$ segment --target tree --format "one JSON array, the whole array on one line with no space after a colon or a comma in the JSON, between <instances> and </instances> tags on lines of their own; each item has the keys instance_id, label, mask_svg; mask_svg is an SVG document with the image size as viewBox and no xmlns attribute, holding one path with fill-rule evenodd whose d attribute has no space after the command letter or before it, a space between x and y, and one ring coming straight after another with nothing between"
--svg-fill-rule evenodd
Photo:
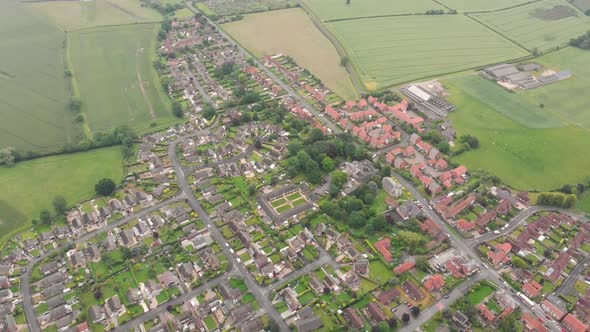
<instances>
[{"instance_id":1,"label":"tree","mask_svg":"<svg viewBox=\"0 0 590 332\"><path fill-rule=\"evenodd\" d=\"M47 225L51 224L51 216L49 211L45 209L40 212L39 220L44 224Z\"/></svg>"},{"instance_id":2,"label":"tree","mask_svg":"<svg viewBox=\"0 0 590 332\"><path fill-rule=\"evenodd\" d=\"M524 260L516 256L513 256L511 260L514 267L515 267L523 269L527 267L528 265Z\"/></svg>"},{"instance_id":3,"label":"tree","mask_svg":"<svg viewBox=\"0 0 590 332\"><path fill-rule=\"evenodd\" d=\"M172 105L172 109L174 116L176 116L178 118L182 118L183 116L183 112L182 105L178 102L174 101Z\"/></svg>"},{"instance_id":4,"label":"tree","mask_svg":"<svg viewBox=\"0 0 590 332\"><path fill-rule=\"evenodd\" d=\"M311 142L312 143L323 140L325 137L323 133L320 129L317 128L313 128L310 132L309 139Z\"/></svg>"},{"instance_id":5,"label":"tree","mask_svg":"<svg viewBox=\"0 0 590 332\"><path fill-rule=\"evenodd\" d=\"M417 306L413 306L410 310L412 315L414 318L418 316L420 313L421 312L419 307Z\"/></svg>"},{"instance_id":6,"label":"tree","mask_svg":"<svg viewBox=\"0 0 590 332\"><path fill-rule=\"evenodd\" d=\"M260 139L256 139L255 143L254 144L255 148L257 149L261 149L262 147L262 143Z\"/></svg>"},{"instance_id":7,"label":"tree","mask_svg":"<svg viewBox=\"0 0 590 332\"><path fill-rule=\"evenodd\" d=\"M16 158L15 156L15 152L14 148L10 147L8 147L0 150L0 166L2 166L11 167L15 165Z\"/></svg>"},{"instance_id":8,"label":"tree","mask_svg":"<svg viewBox=\"0 0 590 332\"><path fill-rule=\"evenodd\" d=\"M115 189L116 185L114 181L108 178L103 178L95 185L95 189L96 193L103 196L107 196L111 194Z\"/></svg>"},{"instance_id":9,"label":"tree","mask_svg":"<svg viewBox=\"0 0 590 332\"><path fill-rule=\"evenodd\" d=\"M475 136L469 135L464 135L460 137L459 141L463 143L466 143L471 149L475 149L479 148L479 141Z\"/></svg>"},{"instance_id":10,"label":"tree","mask_svg":"<svg viewBox=\"0 0 590 332\"><path fill-rule=\"evenodd\" d=\"M203 117L208 120L211 120L216 114L216 110L209 104L205 104L203 111Z\"/></svg>"},{"instance_id":11,"label":"tree","mask_svg":"<svg viewBox=\"0 0 590 332\"><path fill-rule=\"evenodd\" d=\"M74 113L79 113L82 107L82 102L80 98L76 97L72 97L69 102L68 104L68 108Z\"/></svg>"},{"instance_id":12,"label":"tree","mask_svg":"<svg viewBox=\"0 0 590 332\"><path fill-rule=\"evenodd\" d=\"M322 160L322 167L326 172L330 172L334 170L335 168L335 163L333 159L327 156Z\"/></svg>"},{"instance_id":13,"label":"tree","mask_svg":"<svg viewBox=\"0 0 590 332\"><path fill-rule=\"evenodd\" d=\"M344 67L347 66L350 61L348 57L345 56L341 58L341 60L340 65ZM350 4L350 0L347 0L347 4Z\"/></svg>"},{"instance_id":14,"label":"tree","mask_svg":"<svg viewBox=\"0 0 590 332\"><path fill-rule=\"evenodd\" d=\"M451 148L449 143L445 141L444 141L437 144L437 147L441 153L445 154L449 153Z\"/></svg>"},{"instance_id":15,"label":"tree","mask_svg":"<svg viewBox=\"0 0 590 332\"><path fill-rule=\"evenodd\" d=\"M67 211L67 202L65 198L60 195L55 197L52 203L55 211L58 216L60 215L64 215Z\"/></svg>"},{"instance_id":16,"label":"tree","mask_svg":"<svg viewBox=\"0 0 590 332\"><path fill-rule=\"evenodd\" d=\"M406 325L410 320L410 315L408 313L404 313L402 316L402 320Z\"/></svg>"}]
</instances>

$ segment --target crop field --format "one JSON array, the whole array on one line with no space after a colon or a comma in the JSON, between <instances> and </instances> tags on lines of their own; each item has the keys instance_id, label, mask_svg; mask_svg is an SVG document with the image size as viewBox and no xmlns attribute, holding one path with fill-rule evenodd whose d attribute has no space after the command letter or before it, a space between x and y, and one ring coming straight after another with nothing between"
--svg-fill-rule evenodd
<instances>
[{"instance_id":1,"label":"crop field","mask_svg":"<svg viewBox=\"0 0 590 332\"><path fill-rule=\"evenodd\" d=\"M246 15L243 20L225 24L222 27L257 58L278 53L291 56L299 66L307 69L317 77L329 88L341 97L351 100L359 97L344 67L340 66L340 58L336 49L331 43L318 29L307 15L300 9L291 9Z\"/></svg>"},{"instance_id":2,"label":"crop field","mask_svg":"<svg viewBox=\"0 0 590 332\"><path fill-rule=\"evenodd\" d=\"M147 7L141 7L139 0L95 0L91 1L56 1L36 2L27 4L37 11L50 18L61 30L68 31L103 26L151 22L157 22L161 21L161 15L156 11Z\"/></svg>"},{"instance_id":3,"label":"crop field","mask_svg":"<svg viewBox=\"0 0 590 332\"><path fill-rule=\"evenodd\" d=\"M304 0L304 4L322 21L328 21L355 18L410 14L422 14L429 10L439 10L444 8L432 0L414 0L410 1L404 0L352 0L348 6L345 1L337 0Z\"/></svg>"},{"instance_id":4,"label":"crop field","mask_svg":"<svg viewBox=\"0 0 590 332\"><path fill-rule=\"evenodd\" d=\"M368 90L374 90L400 83L447 73L459 71L483 65L526 56L527 52L485 27L462 15L429 15L425 16L409 16L341 21L326 24L328 28L334 34L346 50L358 74Z\"/></svg>"},{"instance_id":5,"label":"crop field","mask_svg":"<svg viewBox=\"0 0 590 332\"><path fill-rule=\"evenodd\" d=\"M439 2L449 8L462 12L490 11L503 9L515 6L526 3L530 0L496 0L492 1L488 0L439 0Z\"/></svg>"},{"instance_id":6,"label":"crop field","mask_svg":"<svg viewBox=\"0 0 590 332\"><path fill-rule=\"evenodd\" d=\"M80 153L50 157L28 161L20 162L14 168L0 168L0 193L0 233L3 237L13 230L19 227L30 225L31 218L36 218L42 209L52 209L51 202L56 195L63 195L69 203L73 204L91 198L94 194L94 184L104 177L111 178L117 182L123 178L122 155L120 147L112 147Z\"/></svg>"},{"instance_id":7,"label":"crop field","mask_svg":"<svg viewBox=\"0 0 590 332\"><path fill-rule=\"evenodd\" d=\"M458 136L471 133L480 140L480 149L467 152L453 158L454 162L464 164L471 170L481 169L498 176L508 185L521 190L548 190L557 188L567 183L579 183L588 177L587 165L590 165L590 154L579 153L587 150L587 142L590 142L590 132L578 126L567 125L553 128L531 128L504 115L505 113L497 111L497 105L490 104L499 97L480 98L464 91L466 85L471 84L469 80L451 80L443 82L451 94L449 101L457 105L458 109L450 115ZM518 104L507 104L503 106L513 110L518 108ZM487 91L482 91L477 96L485 96Z\"/></svg>"},{"instance_id":8,"label":"crop field","mask_svg":"<svg viewBox=\"0 0 590 332\"><path fill-rule=\"evenodd\" d=\"M535 105L543 104L545 110L552 112L561 118L564 122L583 127L590 131L590 107L588 101L587 93L590 89L590 52L571 47L570 47L548 54L534 60L547 67L556 70L571 70L573 75L572 78L555 83L528 90L519 90L518 94L531 103Z\"/></svg>"},{"instance_id":9,"label":"crop field","mask_svg":"<svg viewBox=\"0 0 590 332\"><path fill-rule=\"evenodd\" d=\"M537 49L543 51L566 45L572 37L576 37L590 30L590 17L586 16L565 2L554 0L546 0L515 8L491 13L473 14L474 18L490 27L499 33L513 40L529 50Z\"/></svg>"},{"instance_id":10,"label":"crop field","mask_svg":"<svg viewBox=\"0 0 590 332\"><path fill-rule=\"evenodd\" d=\"M289 8L294 7L297 3L296 1L288 0L243 0L239 1L229 0L207 0L203 1L196 2L196 7L206 15L218 15L222 16L260 12Z\"/></svg>"},{"instance_id":11,"label":"crop field","mask_svg":"<svg viewBox=\"0 0 590 332\"><path fill-rule=\"evenodd\" d=\"M77 31L68 34L68 51L78 91L83 103L82 111L84 112L91 131L105 130L126 124L138 129L147 128L149 123L157 119L172 120L170 109L170 102L163 90L157 74L152 63L154 57L158 24L142 24L136 25L97 28Z\"/></svg>"},{"instance_id":12,"label":"crop field","mask_svg":"<svg viewBox=\"0 0 590 332\"><path fill-rule=\"evenodd\" d=\"M11 146L23 151L33 150L41 152L49 152L62 146L76 135L73 131L72 118L66 109L67 99L67 86L64 74L65 66L64 34L47 19L32 12L23 5L15 1L0 1L0 41L1 45L0 58L0 148Z\"/></svg>"}]
</instances>

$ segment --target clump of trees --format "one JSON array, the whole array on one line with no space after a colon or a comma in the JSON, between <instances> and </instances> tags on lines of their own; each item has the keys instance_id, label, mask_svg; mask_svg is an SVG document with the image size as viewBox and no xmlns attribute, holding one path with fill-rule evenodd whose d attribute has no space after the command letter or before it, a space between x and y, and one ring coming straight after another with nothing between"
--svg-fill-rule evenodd
<instances>
[{"instance_id":1,"label":"clump of trees","mask_svg":"<svg viewBox=\"0 0 590 332\"><path fill-rule=\"evenodd\" d=\"M440 9L441 10L427 10L425 13L425 15L443 15L445 14L444 10Z\"/></svg>"},{"instance_id":2,"label":"clump of trees","mask_svg":"<svg viewBox=\"0 0 590 332\"><path fill-rule=\"evenodd\" d=\"M566 208L571 208L575 206L576 202L576 195L572 194L567 194L555 192L549 192L547 193L542 193L538 196L537 200L537 204L541 205L545 205Z\"/></svg>"},{"instance_id":3,"label":"clump of trees","mask_svg":"<svg viewBox=\"0 0 590 332\"><path fill-rule=\"evenodd\" d=\"M95 186L95 190L98 195L107 196L111 194L115 189L116 185L112 179L106 178L102 178Z\"/></svg>"},{"instance_id":4,"label":"clump of trees","mask_svg":"<svg viewBox=\"0 0 590 332\"><path fill-rule=\"evenodd\" d=\"M590 48L590 31L588 31L588 32L581 36L570 40L570 45L581 49L589 50ZM586 15L590 15L590 10L588 10L587 12L586 10Z\"/></svg>"}]
</instances>

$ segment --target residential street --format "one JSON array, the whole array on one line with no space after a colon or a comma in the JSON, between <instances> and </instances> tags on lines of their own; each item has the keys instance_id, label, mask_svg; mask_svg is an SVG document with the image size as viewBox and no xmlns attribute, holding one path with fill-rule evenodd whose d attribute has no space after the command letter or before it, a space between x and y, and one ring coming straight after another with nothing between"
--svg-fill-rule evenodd
<instances>
[{"instance_id":1,"label":"residential street","mask_svg":"<svg viewBox=\"0 0 590 332\"><path fill-rule=\"evenodd\" d=\"M85 242L100 234L111 230L138 218L143 217L171 203L184 199L185 197L184 192L175 197L161 202L145 209L139 212L120 219L96 230L86 233L79 237L43 254L38 257L31 260L26 267L26 271L21 277L21 291L23 302L23 306L28 325L29 331L42 331L36 316L32 297L31 282L31 276L34 266L46 258L53 253L62 250L72 244L76 244Z\"/></svg>"}]
</instances>

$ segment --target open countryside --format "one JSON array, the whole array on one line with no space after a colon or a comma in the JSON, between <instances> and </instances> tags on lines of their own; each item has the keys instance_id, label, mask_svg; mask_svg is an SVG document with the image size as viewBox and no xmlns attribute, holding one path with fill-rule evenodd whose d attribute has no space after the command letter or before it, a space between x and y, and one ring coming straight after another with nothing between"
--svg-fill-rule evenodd
<instances>
[{"instance_id":1,"label":"open countryside","mask_svg":"<svg viewBox=\"0 0 590 332\"><path fill-rule=\"evenodd\" d=\"M496 0L492 1L488 0L439 0L438 2L447 7L451 9L457 10L459 12L470 12L491 11L503 9L520 5L529 2L528 0Z\"/></svg>"},{"instance_id":2,"label":"open countryside","mask_svg":"<svg viewBox=\"0 0 590 332\"><path fill-rule=\"evenodd\" d=\"M91 131L100 131L126 124L138 129L144 129L159 118L171 120L170 103L162 88L160 81L153 66L156 38L159 24L138 24L122 26L97 28L75 31L68 34L69 55L79 95L83 103L82 108Z\"/></svg>"},{"instance_id":3,"label":"open countryside","mask_svg":"<svg viewBox=\"0 0 590 332\"><path fill-rule=\"evenodd\" d=\"M289 9L284 10L245 15L244 19L236 22L225 24L222 27L258 58L279 53L292 57L299 66L306 68L337 94L346 99L356 99L358 95L344 67L340 66L340 58L335 48L330 42L317 28L306 14L300 9Z\"/></svg>"},{"instance_id":4,"label":"open countryside","mask_svg":"<svg viewBox=\"0 0 590 332\"><path fill-rule=\"evenodd\" d=\"M94 196L94 184L102 178L110 178L119 181L123 178L123 164L121 151L119 147L111 147L73 154L50 157L22 162L12 168L0 168L0 187L5 189L0 192L0 234L7 235L15 229L21 229L30 225L32 218L36 218L42 209L50 209L53 198L58 195L63 195L71 206Z\"/></svg>"},{"instance_id":5,"label":"open countryside","mask_svg":"<svg viewBox=\"0 0 590 332\"><path fill-rule=\"evenodd\" d=\"M41 152L52 151L77 138L73 126L73 118L66 109L68 99L67 84L65 77L65 51L63 47L65 40L64 34L47 19L30 11L26 7L14 1L0 1L0 38L2 45L0 56L0 135L1 147L11 146L23 151L33 150Z\"/></svg>"},{"instance_id":6,"label":"open countryside","mask_svg":"<svg viewBox=\"0 0 590 332\"><path fill-rule=\"evenodd\" d=\"M545 0L510 9L488 13L474 14L473 17L510 39L530 50L546 51L558 47L566 46L570 39L579 36L590 29L590 18L564 1L550 0Z\"/></svg>"},{"instance_id":7,"label":"open countryside","mask_svg":"<svg viewBox=\"0 0 590 332\"><path fill-rule=\"evenodd\" d=\"M335 20L341 20L354 18L373 17L393 15L418 14L423 14L429 10L439 10L445 8L431 0L414 0L410 1L402 0L352 0L348 6L345 1L335 0L303 0L304 5L310 9L320 20L325 22Z\"/></svg>"},{"instance_id":8,"label":"open countryside","mask_svg":"<svg viewBox=\"0 0 590 332\"><path fill-rule=\"evenodd\" d=\"M158 22L162 19L159 13L149 8L140 6L139 0L97 0L95 1L47 1L33 2L26 4L35 10L51 19L62 31L70 31L95 27L150 22Z\"/></svg>"},{"instance_id":9,"label":"open countryside","mask_svg":"<svg viewBox=\"0 0 590 332\"><path fill-rule=\"evenodd\" d=\"M425 15L352 20L328 23L327 26L334 34L345 49L365 86L369 90L381 89L391 85L436 75L458 71L526 56L527 52L483 26L462 15Z\"/></svg>"},{"instance_id":10,"label":"open countryside","mask_svg":"<svg viewBox=\"0 0 590 332\"><path fill-rule=\"evenodd\" d=\"M453 159L457 162L463 163L470 168L485 170L500 177L505 183L520 190L549 190L554 189L566 183L577 183L585 180L588 176L587 167L590 163L590 154L580 154L590 141L590 131L571 125L563 127L541 129L535 127L538 123L534 117L529 119L531 126L511 119L497 110L496 96L485 97L494 91L485 90L485 86L477 85L484 88L475 95L472 91L472 80L457 79L446 81L445 85L451 94L449 100L458 106L458 110L450 116L459 135L472 134L479 138L481 145L480 149L463 154ZM517 109L519 104L506 104L510 101L503 101L502 106L512 110ZM546 119L540 118L545 123Z\"/></svg>"}]
</instances>

